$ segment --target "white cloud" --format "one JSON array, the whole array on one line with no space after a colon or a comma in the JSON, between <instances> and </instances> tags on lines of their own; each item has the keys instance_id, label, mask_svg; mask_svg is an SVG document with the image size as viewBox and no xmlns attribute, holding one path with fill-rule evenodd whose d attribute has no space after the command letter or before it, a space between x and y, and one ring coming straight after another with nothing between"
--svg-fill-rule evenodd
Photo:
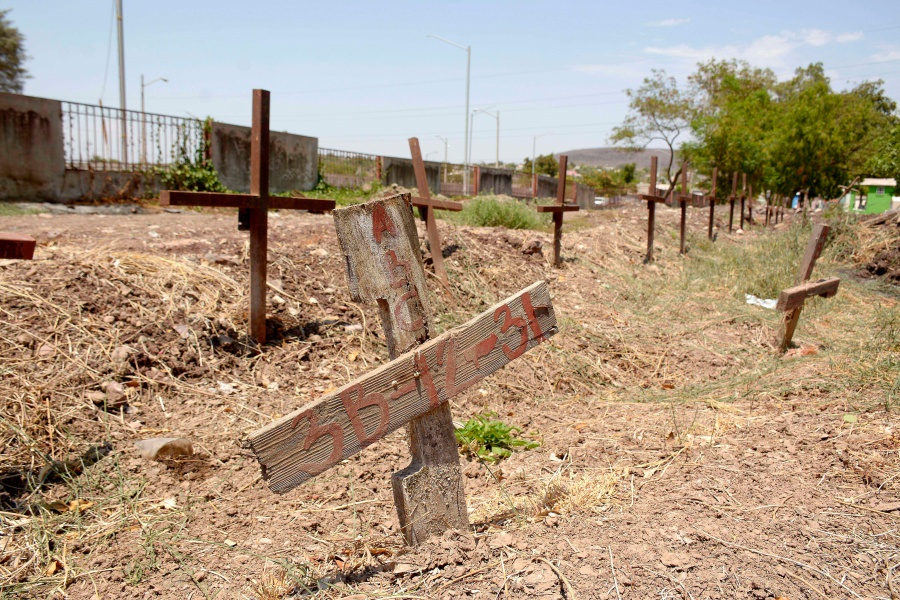
<instances>
[{"instance_id":1,"label":"white cloud","mask_svg":"<svg viewBox=\"0 0 900 600\"><path fill-rule=\"evenodd\" d=\"M900 49L887 48L882 51L874 54L868 57L868 60L874 63L900 61Z\"/></svg>"},{"instance_id":2,"label":"white cloud","mask_svg":"<svg viewBox=\"0 0 900 600\"><path fill-rule=\"evenodd\" d=\"M767 67L783 72L790 72L792 61L788 60L789 54L802 47L820 47L828 44L845 43L861 40L864 35L860 32L837 33L816 29L805 29L797 31L783 31L777 34L766 35L745 45L733 45L694 47L686 44L682 44L666 47L653 46L644 48L645 53L689 60L695 62L713 58L734 58L745 60L754 66Z\"/></svg>"},{"instance_id":3,"label":"white cloud","mask_svg":"<svg viewBox=\"0 0 900 600\"><path fill-rule=\"evenodd\" d=\"M645 26L650 27L674 27L685 24L690 22L690 18L670 18L657 21L645 23Z\"/></svg>"}]
</instances>

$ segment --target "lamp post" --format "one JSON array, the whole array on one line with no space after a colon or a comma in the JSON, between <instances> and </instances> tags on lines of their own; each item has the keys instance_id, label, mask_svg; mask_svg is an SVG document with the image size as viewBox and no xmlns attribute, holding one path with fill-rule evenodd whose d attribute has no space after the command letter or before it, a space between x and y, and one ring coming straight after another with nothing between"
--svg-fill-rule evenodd
<instances>
[{"instance_id":1,"label":"lamp post","mask_svg":"<svg viewBox=\"0 0 900 600\"><path fill-rule=\"evenodd\" d=\"M142 152L141 161L145 166L147 163L147 142L146 123L145 98L144 89L149 86L159 81L168 82L166 78L159 77L147 83L144 82L144 77L142 73L141 78L141 105L142 127Z\"/></svg>"},{"instance_id":2,"label":"lamp post","mask_svg":"<svg viewBox=\"0 0 900 600\"><path fill-rule=\"evenodd\" d=\"M123 14L122 0L116 0L116 14L118 37L119 86L120 90L121 125L122 159L123 168L127 168L128 156L127 124L126 107L125 64L124 51Z\"/></svg>"},{"instance_id":3,"label":"lamp post","mask_svg":"<svg viewBox=\"0 0 900 600\"><path fill-rule=\"evenodd\" d=\"M499 136L500 126L499 109L496 110L494 114L490 113L487 109L476 109L473 113L473 118L475 113L482 113L495 119L496 121L496 134L495 157L495 167L499 167Z\"/></svg>"},{"instance_id":4,"label":"lamp post","mask_svg":"<svg viewBox=\"0 0 900 600\"><path fill-rule=\"evenodd\" d=\"M536 140L541 137L549 134L547 133L541 133L543 134L534 135L533 138L532 166L532 181L534 181L535 171L536 149ZM532 186L533 192L533 198L536 197L536 189L534 185Z\"/></svg>"},{"instance_id":5,"label":"lamp post","mask_svg":"<svg viewBox=\"0 0 900 600\"><path fill-rule=\"evenodd\" d=\"M469 147L469 108L470 84L471 46L464 46L435 35L429 34L427 37L433 38L458 48L466 51L467 55L466 84L465 126L464 130L465 134L464 147L464 171L463 175L464 181L464 194L468 189L468 175L469 157L467 151Z\"/></svg>"},{"instance_id":6,"label":"lamp post","mask_svg":"<svg viewBox=\"0 0 900 600\"><path fill-rule=\"evenodd\" d=\"M447 181L447 173L448 151L448 139L438 135L434 136L441 140L444 144L445 149L444 164L444 169L443 180L445 184Z\"/></svg>"}]
</instances>

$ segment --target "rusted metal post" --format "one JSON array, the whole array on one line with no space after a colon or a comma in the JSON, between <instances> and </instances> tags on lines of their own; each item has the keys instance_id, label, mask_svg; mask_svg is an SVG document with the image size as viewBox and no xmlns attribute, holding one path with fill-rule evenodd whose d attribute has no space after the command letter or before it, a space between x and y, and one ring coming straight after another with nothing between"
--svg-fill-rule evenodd
<instances>
[{"instance_id":1,"label":"rusted metal post","mask_svg":"<svg viewBox=\"0 0 900 600\"><path fill-rule=\"evenodd\" d=\"M753 194L752 184L748 188L748 200L747 205L748 211L748 226L751 227L753 226L753 211L755 200Z\"/></svg>"},{"instance_id":2,"label":"rusted metal post","mask_svg":"<svg viewBox=\"0 0 900 600\"><path fill-rule=\"evenodd\" d=\"M537 195L538 183L538 173L537 175L536 173L532 175L532 199L536 199Z\"/></svg>"},{"instance_id":3,"label":"rusted metal post","mask_svg":"<svg viewBox=\"0 0 900 600\"><path fill-rule=\"evenodd\" d=\"M383 156L376 156L375 161L375 177L378 182L383 183Z\"/></svg>"},{"instance_id":4,"label":"rusted metal post","mask_svg":"<svg viewBox=\"0 0 900 600\"><path fill-rule=\"evenodd\" d=\"M473 196L478 196L480 192L481 167L477 165L473 167Z\"/></svg>"},{"instance_id":5,"label":"rusted metal post","mask_svg":"<svg viewBox=\"0 0 900 600\"><path fill-rule=\"evenodd\" d=\"M656 200L648 200L648 231L647 250L645 262L649 263L653 261L653 251L655 227L655 212ZM657 164L658 158L652 155L650 170L649 189L648 191L650 196L656 197L658 193L657 188Z\"/></svg>"},{"instance_id":6,"label":"rusted metal post","mask_svg":"<svg viewBox=\"0 0 900 600\"><path fill-rule=\"evenodd\" d=\"M563 219L563 212L553 212L554 233L553 246L553 263L557 268L561 262L561 243ZM559 168L556 206L563 206L565 202L565 195L567 164L567 155L561 155L559 159Z\"/></svg>"},{"instance_id":7,"label":"rusted metal post","mask_svg":"<svg viewBox=\"0 0 900 600\"><path fill-rule=\"evenodd\" d=\"M712 176L711 192L709 198L710 204L709 209L708 237L711 241L713 238L714 216L717 186L717 167L713 169Z\"/></svg>"},{"instance_id":8,"label":"rusted metal post","mask_svg":"<svg viewBox=\"0 0 900 600\"><path fill-rule=\"evenodd\" d=\"M729 214L729 233L733 233L733 220L736 196L737 191L738 173L733 171L732 191L729 197L729 203L730 207Z\"/></svg>"},{"instance_id":9,"label":"rusted metal post","mask_svg":"<svg viewBox=\"0 0 900 600\"><path fill-rule=\"evenodd\" d=\"M266 323L267 231L269 166L269 132L270 94L267 90L255 89L253 93L253 109L251 139L251 173L250 194L259 196L259 205L251 210L250 223L250 334L261 344L265 344L266 334Z\"/></svg>"},{"instance_id":10,"label":"rusted metal post","mask_svg":"<svg viewBox=\"0 0 900 600\"><path fill-rule=\"evenodd\" d=\"M686 212L688 196L687 177L688 164L686 161L682 166L681 180L682 188L679 198L680 212L680 254L684 255L686 251Z\"/></svg>"}]
</instances>

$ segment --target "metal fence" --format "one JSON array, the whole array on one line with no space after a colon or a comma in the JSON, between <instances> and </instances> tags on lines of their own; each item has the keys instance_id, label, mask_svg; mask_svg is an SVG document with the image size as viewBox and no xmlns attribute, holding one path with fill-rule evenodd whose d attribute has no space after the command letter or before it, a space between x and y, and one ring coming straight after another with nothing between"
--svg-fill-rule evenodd
<instances>
[{"instance_id":1,"label":"metal fence","mask_svg":"<svg viewBox=\"0 0 900 600\"><path fill-rule=\"evenodd\" d=\"M156 114L63 101L62 107L63 136L66 167L73 169L87 169L103 171L130 171L141 170L154 166L168 165L183 159L197 160L204 147L203 123L196 119Z\"/></svg>"},{"instance_id":2,"label":"metal fence","mask_svg":"<svg viewBox=\"0 0 900 600\"><path fill-rule=\"evenodd\" d=\"M380 178L378 171L378 157L374 155L348 151L323 148L319 148L319 168L323 178L330 185L338 187L357 187L374 182Z\"/></svg>"}]
</instances>

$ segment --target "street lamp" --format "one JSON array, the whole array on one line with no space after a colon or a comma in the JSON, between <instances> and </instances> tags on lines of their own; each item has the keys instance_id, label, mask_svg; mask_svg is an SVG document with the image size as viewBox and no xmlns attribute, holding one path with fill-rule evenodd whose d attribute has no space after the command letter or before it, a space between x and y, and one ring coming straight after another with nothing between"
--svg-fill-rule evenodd
<instances>
[{"instance_id":1,"label":"street lamp","mask_svg":"<svg viewBox=\"0 0 900 600\"><path fill-rule=\"evenodd\" d=\"M444 168L444 173L443 178L445 184L447 181L447 173L448 151L448 139L438 135L434 136L439 139L443 142L445 147Z\"/></svg>"},{"instance_id":2,"label":"street lamp","mask_svg":"<svg viewBox=\"0 0 900 600\"><path fill-rule=\"evenodd\" d=\"M495 167L499 167L499 136L500 126L499 109L496 110L494 114L490 113L487 109L476 109L473 113L473 115L480 112L495 119L496 121L496 136L495 159Z\"/></svg>"},{"instance_id":3,"label":"street lamp","mask_svg":"<svg viewBox=\"0 0 900 600\"><path fill-rule=\"evenodd\" d=\"M465 131L464 150L464 194L468 189L468 175L469 157L467 153L469 146L469 111L470 79L471 46L464 46L435 35L429 34L427 37L433 38L458 48L466 51L467 55L466 89L465 124L464 133Z\"/></svg>"},{"instance_id":4,"label":"street lamp","mask_svg":"<svg viewBox=\"0 0 900 600\"><path fill-rule=\"evenodd\" d=\"M166 78L159 77L146 83L144 81L144 76L142 73L141 78L141 104L142 126L142 164L147 165L147 144L146 123L145 98L144 89L152 84L160 81L168 83Z\"/></svg>"},{"instance_id":5,"label":"street lamp","mask_svg":"<svg viewBox=\"0 0 900 600\"><path fill-rule=\"evenodd\" d=\"M536 187L534 184L535 169L536 151L536 140L541 137L548 135L548 133L544 133L533 136L533 142L532 165L532 183L533 198L536 197Z\"/></svg>"}]
</instances>

